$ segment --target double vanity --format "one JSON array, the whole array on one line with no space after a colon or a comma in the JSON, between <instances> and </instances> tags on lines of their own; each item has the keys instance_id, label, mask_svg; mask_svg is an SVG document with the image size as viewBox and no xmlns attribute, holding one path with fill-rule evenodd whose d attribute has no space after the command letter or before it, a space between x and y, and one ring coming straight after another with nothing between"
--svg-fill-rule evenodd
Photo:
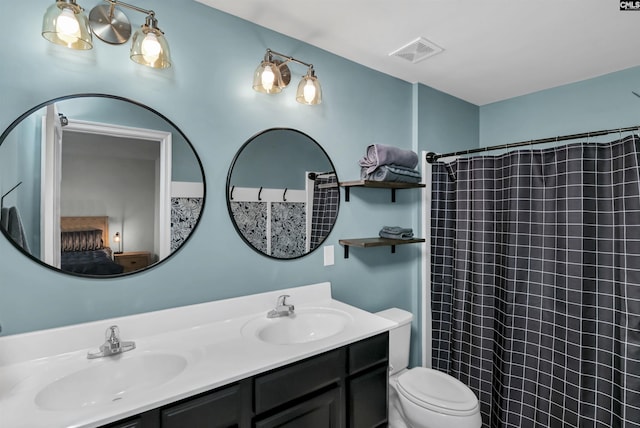
<instances>
[{"instance_id":1,"label":"double vanity","mask_svg":"<svg viewBox=\"0 0 640 428\"><path fill-rule=\"evenodd\" d=\"M168 428L207 426L272 427L280 426L329 427L364 427L387 426L388 331L393 325L390 321L333 299L329 282L242 297L0 338L0 425L15 428L111 427Z\"/></svg>"},{"instance_id":2,"label":"double vanity","mask_svg":"<svg viewBox=\"0 0 640 428\"><path fill-rule=\"evenodd\" d=\"M394 326L390 321L332 299L330 283L323 283L41 331L0 337L0 428L92 428L305 427L367 427L387 426L388 330ZM44 266L66 274L98 280L139 273L166 261L194 234L205 202L205 178L201 160L184 133L159 112L132 100L105 94L76 94L40 103L15 120L0 136L0 152L6 154L0 190L2 208L13 211L12 227L0 227L0 232L24 255ZM241 239L260 254L273 259L298 259L321 247L337 220L340 192L335 168L325 150L309 135L290 128L271 128L254 135L239 149L230 166L225 194L230 217ZM112 270L120 258L144 252L147 256L137 269ZM101 186L116 176L129 197L109 191L118 185ZM124 171L147 170L145 183L130 179ZM85 164L103 165L87 174ZM287 159L289 168L280 169L281 159ZM37 166L33 171L18 168L24 165Z\"/></svg>"}]
</instances>

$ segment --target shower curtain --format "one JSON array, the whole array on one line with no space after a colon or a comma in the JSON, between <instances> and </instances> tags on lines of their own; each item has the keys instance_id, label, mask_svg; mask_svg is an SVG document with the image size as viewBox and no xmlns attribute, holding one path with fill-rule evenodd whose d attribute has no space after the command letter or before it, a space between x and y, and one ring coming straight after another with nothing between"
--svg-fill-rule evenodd
<instances>
[{"instance_id":1,"label":"shower curtain","mask_svg":"<svg viewBox=\"0 0 640 428\"><path fill-rule=\"evenodd\" d=\"M483 427L553 427L640 427L640 180L638 167L640 138L631 136L609 143L578 143L550 149L517 151L497 156L482 156L433 165L431 266L433 334L433 368L449 373L468 385L480 399Z\"/></svg>"},{"instance_id":2,"label":"shower curtain","mask_svg":"<svg viewBox=\"0 0 640 428\"><path fill-rule=\"evenodd\" d=\"M320 245L326 238L334 225L338 211L340 193L338 187L337 176L333 173L316 176L314 184L312 216L310 250L312 251Z\"/></svg>"}]
</instances>

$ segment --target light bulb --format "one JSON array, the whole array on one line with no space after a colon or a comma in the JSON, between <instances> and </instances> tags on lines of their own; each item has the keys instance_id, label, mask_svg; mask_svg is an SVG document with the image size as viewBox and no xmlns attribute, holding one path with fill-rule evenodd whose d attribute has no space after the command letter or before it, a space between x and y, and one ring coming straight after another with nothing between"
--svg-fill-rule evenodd
<instances>
[{"instance_id":1,"label":"light bulb","mask_svg":"<svg viewBox=\"0 0 640 428\"><path fill-rule=\"evenodd\" d=\"M141 45L141 52L145 60L149 63L154 63L159 57L162 49L160 44L155 33L149 31L146 35Z\"/></svg>"},{"instance_id":2,"label":"light bulb","mask_svg":"<svg viewBox=\"0 0 640 428\"><path fill-rule=\"evenodd\" d=\"M58 17L56 21L56 31L60 39L68 43L74 43L80 36L80 26L78 21L72 9L68 8L64 8Z\"/></svg>"},{"instance_id":3,"label":"light bulb","mask_svg":"<svg viewBox=\"0 0 640 428\"><path fill-rule=\"evenodd\" d=\"M267 92L272 90L273 86L274 86L275 76L270 66L267 65L262 73L261 77L261 81L262 85Z\"/></svg>"},{"instance_id":4,"label":"light bulb","mask_svg":"<svg viewBox=\"0 0 640 428\"><path fill-rule=\"evenodd\" d=\"M304 87L303 92L304 99L306 103L310 103L315 99L316 95L316 88L311 79L307 79L306 83Z\"/></svg>"}]
</instances>

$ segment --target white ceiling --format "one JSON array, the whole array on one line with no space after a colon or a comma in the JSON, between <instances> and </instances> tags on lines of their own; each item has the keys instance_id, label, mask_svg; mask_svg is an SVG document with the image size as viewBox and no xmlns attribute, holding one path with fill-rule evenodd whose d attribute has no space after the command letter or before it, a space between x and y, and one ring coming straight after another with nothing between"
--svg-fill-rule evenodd
<instances>
[{"instance_id":1,"label":"white ceiling","mask_svg":"<svg viewBox=\"0 0 640 428\"><path fill-rule=\"evenodd\" d=\"M640 11L620 11L620 0L287 0L195 0L202 3L310 44L373 69L412 83L418 82L478 105L482 105L640 65ZM443 48L443 52L416 63L388 54L420 37L425 38ZM322 64L314 64L321 81L322 77ZM277 51L277 46L268 46ZM309 63L314 59L304 58Z\"/></svg>"}]
</instances>

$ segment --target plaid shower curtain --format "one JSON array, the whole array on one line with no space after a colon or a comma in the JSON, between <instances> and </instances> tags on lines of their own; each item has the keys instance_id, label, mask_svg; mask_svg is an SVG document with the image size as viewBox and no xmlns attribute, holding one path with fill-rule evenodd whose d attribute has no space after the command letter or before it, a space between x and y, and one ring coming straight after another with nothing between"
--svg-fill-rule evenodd
<instances>
[{"instance_id":1,"label":"plaid shower curtain","mask_svg":"<svg viewBox=\"0 0 640 428\"><path fill-rule=\"evenodd\" d=\"M314 185L311 232L310 251L316 249L327 237L336 221L338 211L340 194L338 186L337 176L334 173L318 175L315 179Z\"/></svg>"},{"instance_id":2,"label":"plaid shower curtain","mask_svg":"<svg viewBox=\"0 0 640 428\"><path fill-rule=\"evenodd\" d=\"M456 377L469 386L479 398L484 428L571 427L640 427L640 193L639 160L640 138L632 136L609 143L578 143L550 149L516 151L497 156L482 156L433 165L431 266L433 330L433 367Z\"/></svg>"}]
</instances>

